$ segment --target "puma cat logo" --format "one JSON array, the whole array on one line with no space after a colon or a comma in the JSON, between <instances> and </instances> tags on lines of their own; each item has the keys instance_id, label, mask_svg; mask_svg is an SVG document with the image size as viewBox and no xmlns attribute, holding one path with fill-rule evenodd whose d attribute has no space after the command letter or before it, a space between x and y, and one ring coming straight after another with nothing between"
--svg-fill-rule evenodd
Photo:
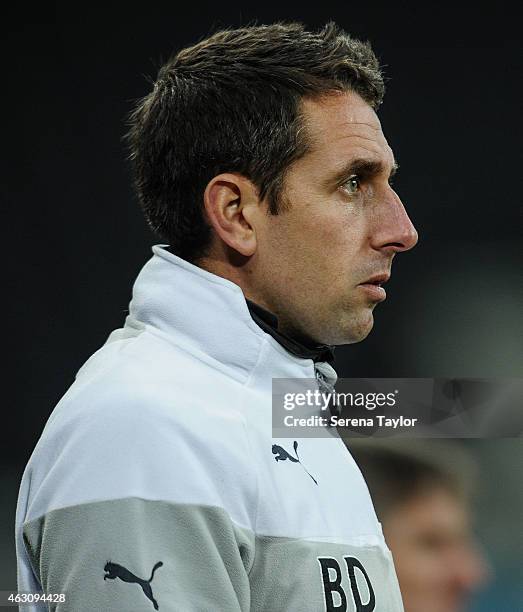
<instances>
[{"instance_id":1,"label":"puma cat logo","mask_svg":"<svg viewBox=\"0 0 523 612\"><path fill-rule=\"evenodd\" d=\"M319 485L317 481L310 473L301 462L298 453L298 442L294 440L293 446L296 458L291 455L282 447L278 445L272 444L272 452L275 456L276 462L288 460L294 463L299 463L315 483L317 485Z\"/></svg>"},{"instance_id":2,"label":"puma cat logo","mask_svg":"<svg viewBox=\"0 0 523 612\"><path fill-rule=\"evenodd\" d=\"M153 596L150 584L153 579L155 571L163 565L161 561L156 563L152 570L150 580L145 580L138 577L121 565L114 563L108 561L104 567L104 571L107 572L104 576L104 580L120 578L123 582L132 583L136 583L140 585L145 595L152 603L155 610L159 609L158 603Z\"/></svg>"}]
</instances>

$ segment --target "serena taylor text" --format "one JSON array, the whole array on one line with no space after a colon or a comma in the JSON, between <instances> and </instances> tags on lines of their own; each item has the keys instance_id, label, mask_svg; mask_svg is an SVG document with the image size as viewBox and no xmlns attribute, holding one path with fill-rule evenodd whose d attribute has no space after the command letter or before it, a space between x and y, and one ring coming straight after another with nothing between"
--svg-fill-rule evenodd
<instances>
[{"instance_id":1,"label":"serena taylor text","mask_svg":"<svg viewBox=\"0 0 523 612\"><path fill-rule=\"evenodd\" d=\"M330 417L326 417L315 415L305 418L295 417L287 414L284 418L284 425L287 427L324 427L328 426L339 427L383 427L395 429L399 427L414 427L419 419L415 418L408 418L401 416L397 418L386 417L383 415L377 415L373 417L365 418L343 418L336 415L331 415Z\"/></svg>"}]
</instances>

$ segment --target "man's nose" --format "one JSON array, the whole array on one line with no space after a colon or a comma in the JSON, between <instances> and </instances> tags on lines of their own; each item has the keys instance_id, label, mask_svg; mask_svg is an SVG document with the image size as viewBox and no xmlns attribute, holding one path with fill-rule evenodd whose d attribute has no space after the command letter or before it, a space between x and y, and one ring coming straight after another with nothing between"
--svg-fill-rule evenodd
<instances>
[{"instance_id":1,"label":"man's nose","mask_svg":"<svg viewBox=\"0 0 523 612\"><path fill-rule=\"evenodd\" d=\"M399 197L392 189L391 192L380 208L375 220L376 222L372 238L372 247L381 251L385 250L392 254L412 249L418 241L418 234L406 211L404 206Z\"/></svg>"},{"instance_id":2,"label":"man's nose","mask_svg":"<svg viewBox=\"0 0 523 612\"><path fill-rule=\"evenodd\" d=\"M492 572L491 568L485 557L475 545L471 544L469 548L463 551L459 559L456 560L456 580L464 590L471 591L477 589L488 582L491 578Z\"/></svg>"}]
</instances>

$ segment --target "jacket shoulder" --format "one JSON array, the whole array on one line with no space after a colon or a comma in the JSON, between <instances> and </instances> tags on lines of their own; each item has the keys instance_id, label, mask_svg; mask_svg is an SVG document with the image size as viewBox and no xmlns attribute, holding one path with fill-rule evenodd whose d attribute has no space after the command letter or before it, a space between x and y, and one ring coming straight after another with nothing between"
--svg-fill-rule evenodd
<instances>
[{"instance_id":1,"label":"jacket shoulder","mask_svg":"<svg viewBox=\"0 0 523 612\"><path fill-rule=\"evenodd\" d=\"M256 478L243 415L236 408L242 386L207 368L209 375L202 379L200 364L190 373L191 360L182 355L162 366L161 354L143 355L133 350L123 354L121 346L118 354L97 356L107 362L81 374L53 411L29 463L33 484L33 518L54 508L96 500L125 498L131 496L182 503L220 506L230 512L239 524L247 526L254 511ZM168 370L174 365L185 366L177 372Z\"/></svg>"}]
</instances>

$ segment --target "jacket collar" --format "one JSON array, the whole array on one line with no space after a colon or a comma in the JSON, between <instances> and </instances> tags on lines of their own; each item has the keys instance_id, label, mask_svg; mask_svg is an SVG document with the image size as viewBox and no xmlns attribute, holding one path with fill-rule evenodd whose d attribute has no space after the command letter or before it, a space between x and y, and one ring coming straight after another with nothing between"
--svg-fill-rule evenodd
<instances>
[{"instance_id":1,"label":"jacket collar","mask_svg":"<svg viewBox=\"0 0 523 612\"><path fill-rule=\"evenodd\" d=\"M244 380L250 376L258 362L264 346L271 345L273 354L280 356L272 360L270 367L270 377L292 377L291 371L309 372L314 358L319 358L319 353L296 348L275 329L276 322L272 320L273 325L267 322L264 327L254 320L241 288L233 282L200 268L173 254L162 245L155 245L152 249L154 256L144 265L135 282L126 327L131 328L145 326L157 335L161 335L174 344L205 361L211 360L216 368L229 370L234 376ZM259 321L270 320L269 314L260 315L259 306L256 315Z\"/></svg>"},{"instance_id":2,"label":"jacket collar","mask_svg":"<svg viewBox=\"0 0 523 612\"><path fill-rule=\"evenodd\" d=\"M299 342L278 330L278 319L274 314L248 299L245 299L252 318L265 332L269 334L282 346L291 353L301 358L311 359L315 362L326 362L330 364L334 363L334 347L305 340Z\"/></svg>"}]
</instances>

